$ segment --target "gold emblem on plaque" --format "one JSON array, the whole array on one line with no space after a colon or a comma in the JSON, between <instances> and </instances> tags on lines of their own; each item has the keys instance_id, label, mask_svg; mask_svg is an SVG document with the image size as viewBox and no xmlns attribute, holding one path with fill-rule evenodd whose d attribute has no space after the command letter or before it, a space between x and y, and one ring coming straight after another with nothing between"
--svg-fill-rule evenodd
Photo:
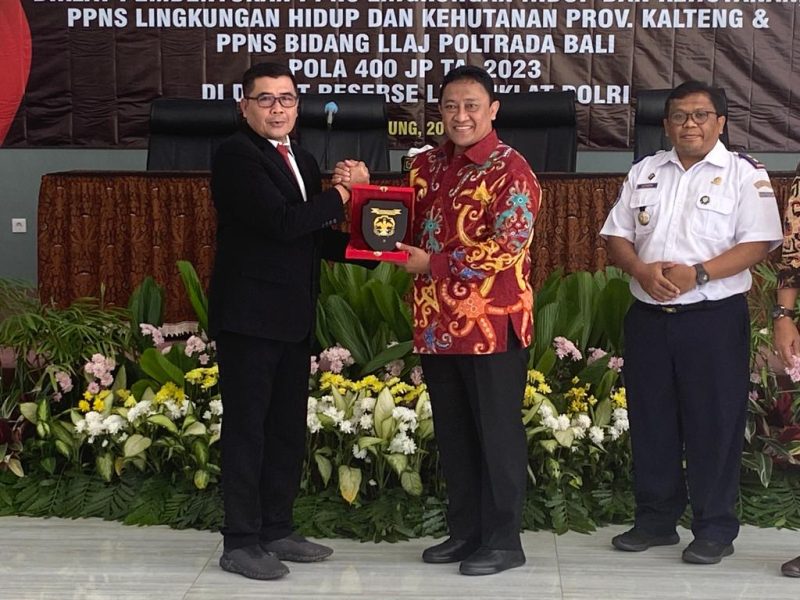
<instances>
[{"instance_id":1,"label":"gold emblem on plaque","mask_svg":"<svg viewBox=\"0 0 800 600\"><path fill-rule=\"evenodd\" d=\"M644 226L648 225L650 221L650 216L648 212L645 211L647 210L641 209L638 215L638 220L641 225Z\"/></svg>"}]
</instances>

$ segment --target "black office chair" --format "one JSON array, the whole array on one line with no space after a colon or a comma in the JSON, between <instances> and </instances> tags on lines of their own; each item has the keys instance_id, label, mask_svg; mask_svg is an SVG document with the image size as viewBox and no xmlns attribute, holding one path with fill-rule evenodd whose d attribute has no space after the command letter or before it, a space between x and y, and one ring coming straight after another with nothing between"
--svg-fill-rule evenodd
<instances>
[{"instance_id":1,"label":"black office chair","mask_svg":"<svg viewBox=\"0 0 800 600\"><path fill-rule=\"evenodd\" d=\"M211 160L219 144L238 129L241 119L236 103L233 99L223 100L209 100L174 98L161 98L153 101L150 114L150 134L148 146L147 170L208 171L211 167Z\"/></svg>"},{"instance_id":2,"label":"black office chair","mask_svg":"<svg viewBox=\"0 0 800 600\"><path fill-rule=\"evenodd\" d=\"M324 94L303 94L300 99L297 129L298 140L302 147L314 155L323 172L331 172L340 160L351 158L364 161L371 172L389 171L388 122L384 95ZM335 112L329 122L325 107L330 103L335 104Z\"/></svg>"},{"instance_id":3,"label":"black office chair","mask_svg":"<svg viewBox=\"0 0 800 600\"><path fill-rule=\"evenodd\" d=\"M660 150L668 150L672 148L672 144L665 134L663 123L666 101L672 89L658 89L656 90L639 90L636 94L635 126L634 135L634 161ZM723 88L714 88L720 94L724 107L723 116L728 116L727 98ZM727 118L720 138L727 148L729 144Z\"/></svg>"},{"instance_id":4,"label":"black office chair","mask_svg":"<svg viewBox=\"0 0 800 600\"><path fill-rule=\"evenodd\" d=\"M520 152L526 159L535 172L576 172L577 138L575 96L575 91L562 91L560 92L538 92L497 94L501 106L493 124L500 139Z\"/></svg>"}]
</instances>

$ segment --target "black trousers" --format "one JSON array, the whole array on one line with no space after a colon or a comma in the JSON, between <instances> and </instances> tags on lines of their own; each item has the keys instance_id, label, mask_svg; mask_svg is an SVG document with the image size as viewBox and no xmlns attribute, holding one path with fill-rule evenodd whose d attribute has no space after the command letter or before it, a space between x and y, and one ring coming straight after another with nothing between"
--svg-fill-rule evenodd
<instances>
[{"instance_id":1,"label":"black trousers","mask_svg":"<svg viewBox=\"0 0 800 600\"><path fill-rule=\"evenodd\" d=\"M305 449L310 347L308 339L294 344L224 332L217 337L217 350L220 373L220 386L224 409L221 434L222 476L225 522L222 530L225 548L229 550L284 537L292 532L292 508L299 486Z\"/></svg>"},{"instance_id":2,"label":"black trousers","mask_svg":"<svg viewBox=\"0 0 800 600\"><path fill-rule=\"evenodd\" d=\"M636 526L655 534L672 533L689 500L693 511L692 531L695 537L728 544L738 535L739 525L735 511L743 446L749 379L749 316L744 295L737 295L721 301L698 304L697 309L670 314L638 302L632 305L625 319L625 352L624 375L627 391L634 465L634 484L636 503Z\"/></svg>"},{"instance_id":3,"label":"black trousers","mask_svg":"<svg viewBox=\"0 0 800 600\"><path fill-rule=\"evenodd\" d=\"M526 487L527 445L521 418L521 410L525 387L528 353L518 345L506 352L488 355L422 355L422 364L432 403L435 432L448 493L448 520L450 535L455 538L478 541L489 548L514 550L521 549L520 530ZM511 333L509 343L516 339Z\"/></svg>"}]
</instances>

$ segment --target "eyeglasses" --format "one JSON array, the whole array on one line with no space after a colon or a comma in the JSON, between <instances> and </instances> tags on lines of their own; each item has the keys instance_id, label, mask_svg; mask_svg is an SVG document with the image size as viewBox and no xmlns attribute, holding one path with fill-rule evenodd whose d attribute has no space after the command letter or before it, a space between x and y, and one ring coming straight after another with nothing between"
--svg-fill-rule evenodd
<instances>
[{"instance_id":1,"label":"eyeglasses","mask_svg":"<svg viewBox=\"0 0 800 600\"><path fill-rule=\"evenodd\" d=\"M255 100L260 108L271 108L277 100L281 106L285 108L289 108L295 106L297 103L298 97L291 95L285 95L275 96L268 94L261 94L257 96L245 96L246 99L251 100Z\"/></svg>"},{"instance_id":2,"label":"eyeglasses","mask_svg":"<svg viewBox=\"0 0 800 600\"><path fill-rule=\"evenodd\" d=\"M703 125L708 119L711 114L718 115L715 111L697 110L696 111L690 112L677 111L670 114L668 119L671 124L680 126L685 124L690 116L696 125Z\"/></svg>"}]
</instances>

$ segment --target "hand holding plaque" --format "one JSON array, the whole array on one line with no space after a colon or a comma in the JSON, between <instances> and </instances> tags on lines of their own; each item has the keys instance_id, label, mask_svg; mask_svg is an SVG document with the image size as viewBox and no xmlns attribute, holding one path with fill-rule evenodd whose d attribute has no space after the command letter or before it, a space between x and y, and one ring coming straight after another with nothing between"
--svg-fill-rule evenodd
<instances>
[{"instance_id":1,"label":"hand holding plaque","mask_svg":"<svg viewBox=\"0 0 800 600\"><path fill-rule=\"evenodd\" d=\"M351 203L351 238L346 251L346 258L379 260L402 263L408 259L408 252L396 250L397 242L410 243L410 233L413 217L413 189L408 187L364 185L353 185Z\"/></svg>"}]
</instances>

